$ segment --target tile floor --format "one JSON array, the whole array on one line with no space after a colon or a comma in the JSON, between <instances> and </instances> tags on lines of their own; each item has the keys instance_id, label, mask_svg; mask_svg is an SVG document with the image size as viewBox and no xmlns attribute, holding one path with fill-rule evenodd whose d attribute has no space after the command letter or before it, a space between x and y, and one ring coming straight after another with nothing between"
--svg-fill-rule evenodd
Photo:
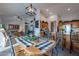
<instances>
[{"instance_id":1,"label":"tile floor","mask_svg":"<svg viewBox=\"0 0 79 59\"><path fill-rule=\"evenodd\" d=\"M72 51L72 54L71 52L70 54L68 49L64 49L63 52L61 49L60 52L59 51L58 56L79 56L79 52Z\"/></svg>"}]
</instances>

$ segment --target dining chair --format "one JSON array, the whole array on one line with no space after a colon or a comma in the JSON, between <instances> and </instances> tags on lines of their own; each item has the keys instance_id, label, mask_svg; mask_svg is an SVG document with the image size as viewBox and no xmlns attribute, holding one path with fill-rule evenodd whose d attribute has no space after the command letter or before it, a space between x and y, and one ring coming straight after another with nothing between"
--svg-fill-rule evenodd
<instances>
[{"instance_id":1,"label":"dining chair","mask_svg":"<svg viewBox=\"0 0 79 59\"><path fill-rule=\"evenodd\" d=\"M61 50L61 46L60 42L61 44L61 39L60 38L58 39L57 40L55 44L53 50L52 48L53 52L52 50L52 55L54 55L58 56L59 52Z\"/></svg>"}]
</instances>

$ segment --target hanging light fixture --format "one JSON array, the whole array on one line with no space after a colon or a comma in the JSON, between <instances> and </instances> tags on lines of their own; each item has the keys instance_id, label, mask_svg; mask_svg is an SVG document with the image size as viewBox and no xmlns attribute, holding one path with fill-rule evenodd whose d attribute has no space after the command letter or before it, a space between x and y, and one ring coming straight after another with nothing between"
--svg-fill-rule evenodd
<instances>
[{"instance_id":1,"label":"hanging light fixture","mask_svg":"<svg viewBox=\"0 0 79 59\"><path fill-rule=\"evenodd\" d=\"M32 6L32 4L29 5L31 6L25 7L25 13L30 16L32 16L36 15L36 13L37 9Z\"/></svg>"}]
</instances>

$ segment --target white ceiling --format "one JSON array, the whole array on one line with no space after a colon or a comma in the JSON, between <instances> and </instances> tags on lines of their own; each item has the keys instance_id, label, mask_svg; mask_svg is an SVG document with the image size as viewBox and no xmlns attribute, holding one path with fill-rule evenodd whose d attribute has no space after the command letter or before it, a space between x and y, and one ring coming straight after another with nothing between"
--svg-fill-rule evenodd
<instances>
[{"instance_id":1,"label":"white ceiling","mask_svg":"<svg viewBox=\"0 0 79 59\"><path fill-rule=\"evenodd\" d=\"M46 15L49 16L50 14L49 13L52 13L52 14L59 14L61 16L75 15L76 14L76 15L79 15L79 4L65 4L64 2L63 4L51 4L50 6L47 6L46 8L42 8L42 13ZM69 7L71 10L70 11L67 10ZM49 9L48 13L45 9ZM52 5L52 6L51 6Z\"/></svg>"},{"instance_id":2,"label":"white ceiling","mask_svg":"<svg viewBox=\"0 0 79 59\"><path fill-rule=\"evenodd\" d=\"M40 12L47 17L48 16L50 16L49 13L56 14L58 14L63 17L70 15L70 16L74 16L74 15L78 17L79 13L79 4L75 3L77 4L71 4L73 3L68 4L64 3L63 4L55 3L36 3L32 5L36 8L38 8L42 11ZM30 5L26 3L27 4L23 3L0 3L0 16L18 16L18 15L22 16L26 16L25 13L25 7ZM68 8L72 9L69 11L67 11ZM49 9L49 11L46 11L46 9Z\"/></svg>"}]
</instances>

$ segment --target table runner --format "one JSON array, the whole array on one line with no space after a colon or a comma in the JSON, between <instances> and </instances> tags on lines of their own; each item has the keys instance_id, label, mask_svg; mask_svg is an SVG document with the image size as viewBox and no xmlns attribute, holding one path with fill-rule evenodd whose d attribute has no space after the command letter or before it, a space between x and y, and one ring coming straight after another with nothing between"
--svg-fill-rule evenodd
<instances>
[{"instance_id":1,"label":"table runner","mask_svg":"<svg viewBox=\"0 0 79 59\"><path fill-rule=\"evenodd\" d=\"M41 43L40 44L35 46L36 47L40 49L42 51L39 53L43 54L47 52L45 51L50 48L53 48L54 43L49 41L45 41Z\"/></svg>"},{"instance_id":2,"label":"table runner","mask_svg":"<svg viewBox=\"0 0 79 59\"><path fill-rule=\"evenodd\" d=\"M31 41L24 38L25 37L20 37L16 39L20 42L21 42L21 44L27 47L32 46L34 46L40 50L41 51L40 54L42 54L46 53L46 50L52 48L53 48L54 44L55 43L47 40L43 41L42 42L35 45L33 45L33 41L32 43Z\"/></svg>"},{"instance_id":3,"label":"table runner","mask_svg":"<svg viewBox=\"0 0 79 59\"><path fill-rule=\"evenodd\" d=\"M27 47L32 46L32 43L28 42L30 41L25 40L20 37L18 38L16 38L16 40L17 42L22 44L23 45Z\"/></svg>"}]
</instances>

